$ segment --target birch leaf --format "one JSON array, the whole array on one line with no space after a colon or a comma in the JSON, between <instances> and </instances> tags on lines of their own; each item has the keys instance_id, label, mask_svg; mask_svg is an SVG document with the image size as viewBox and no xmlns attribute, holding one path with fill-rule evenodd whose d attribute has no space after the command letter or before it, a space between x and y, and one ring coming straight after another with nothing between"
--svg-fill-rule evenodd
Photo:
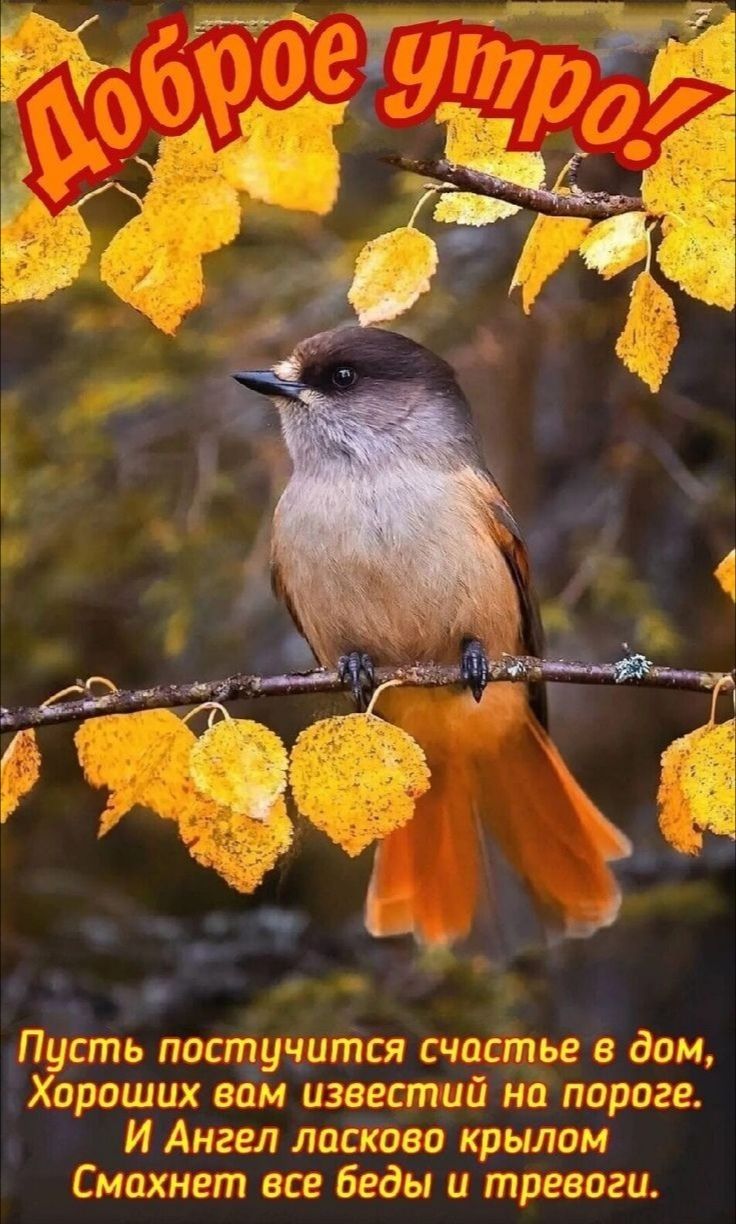
<instances>
[{"instance_id":1,"label":"birch leaf","mask_svg":"<svg viewBox=\"0 0 736 1224\"><path fill-rule=\"evenodd\" d=\"M673 742L663 753L658 802L660 828L665 838L677 849L684 853L696 854L702 847L702 831L733 837L736 805L734 778L734 719L721 724L701 727Z\"/></svg>"},{"instance_id":2,"label":"birch leaf","mask_svg":"<svg viewBox=\"0 0 736 1224\"><path fill-rule=\"evenodd\" d=\"M288 849L293 835L293 827L288 817L283 797L279 796L264 818L257 820L201 799L189 805L183 810L179 824L180 833L190 853L201 865L216 870L231 887L243 893L253 892L265 875Z\"/></svg>"},{"instance_id":3,"label":"birch leaf","mask_svg":"<svg viewBox=\"0 0 736 1224\"><path fill-rule=\"evenodd\" d=\"M15 811L21 801L31 790L40 776L40 765L41 761L35 733L32 728L19 732L13 736L4 753L0 762L0 822L4 823L9 816Z\"/></svg>"},{"instance_id":4,"label":"birch leaf","mask_svg":"<svg viewBox=\"0 0 736 1224\"><path fill-rule=\"evenodd\" d=\"M263 725L251 720L228 719L217 723L206 731L193 745L189 760L190 773L196 789L206 798L237 813L259 820L265 819L277 798L285 789L288 760L286 750L279 736Z\"/></svg>"},{"instance_id":5,"label":"birch leaf","mask_svg":"<svg viewBox=\"0 0 736 1224\"><path fill-rule=\"evenodd\" d=\"M52 218L42 201L33 196L16 217L2 228L1 238L2 254L1 266L2 272L0 299L4 304L32 299L43 300L58 289L68 286L76 279L89 254L91 243L90 233L78 209L71 205Z\"/></svg>"},{"instance_id":6,"label":"birch leaf","mask_svg":"<svg viewBox=\"0 0 736 1224\"><path fill-rule=\"evenodd\" d=\"M665 219L662 239L657 252L657 260L664 274L691 296L708 304L718 306L726 310L733 310L736 299L736 266L732 235L725 233L706 220L690 219L683 221L676 219Z\"/></svg>"},{"instance_id":7,"label":"birch leaf","mask_svg":"<svg viewBox=\"0 0 736 1224\"><path fill-rule=\"evenodd\" d=\"M429 789L429 772L422 749L405 731L371 714L354 714L319 721L301 733L292 751L290 778L293 795L299 811L351 855L356 855L374 840L407 823L413 814L415 800Z\"/></svg>"},{"instance_id":8,"label":"birch leaf","mask_svg":"<svg viewBox=\"0 0 736 1224\"><path fill-rule=\"evenodd\" d=\"M430 286L430 279L437 267L437 248L428 236L413 228L402 227L371 240L362 249L357 258L354 277L348 296L349 301L356 311L362 325L389 321L408 310Z\"/></svg>"},{"instance_id":9,"label":"birch leaf","mask_svg":"<svg viewBox=\"0 0 736 1224\"><path fill-rule=\"evenodd\" d=\"M559 270L569 255L578 249L592 222L586 219L557 217L540 214L535 220L528 235L512 277L510 291L519 286L522 291L522 305L525 314L529 314L533 304L546 281ZM568 194L562 188L560 194Z\"/></svg>"},{"instance_id":10,"label":"birch leaf","mask_svg":"<svg viewBox=\"0 0 736 1224\"><path fill-rule=\"evenodd\" d=\"M541 154L534 152L509 152L507 146L513 123L511 119L482 117L475 111L454 103L445 103L436 110L436 121L447 125L445 156L448 160L532 188L540 187L544 181L545 167ZM434 217L436 221L467 224L477 226L494 222L511 216L520 210L518 205L479 196L466 192L447 192L442 194L435 208Z\"/></svg>"},{"instance_id":11,"label":"birch leaf","mask_svg":"<svg viewBox=\"0 0 736 1224\"><path fill-rule=\"evenodd\" d=\"M174 243L161 245L158 229L142 214L135 217L119 230L103 253L100 264L100 278L123 300L145 315L164 333L173 335L185 316L201 302L204 289L201 256L179 251Z\"/></svg>"},{"instance_id":12,"label":"birch leaf","mask_svg":"<svg viewBox=\"0 0 736 1224\"><path fill-rule=\"evenodd\" d=\"M679 338L679 331L672 299L647 271L639 274L632 288L629 310L624 328L616 343L616 352L626 367L644 381L653 393L658 390L668 369Z\"/></svg>"},{"instance_id":13,"label":"birch leaf","mask_svg":"<svg viewBox=\"0 0 736 1224\"><path fill-rule=\"evenodd\" d=\"M13 101L41 76L62 63L68 63L73 83L81 98L87 87L104 65L91 60L79 36L35 12L30 12L15 32L0 42L1 70L0 100Z\"/></svg>"},{"instance_id":14,"label":"birch leaf","mask_svg":"<svg viewBox=\"0 0 736 1224\"><path fill-rule=\"evenodd\" d=\"M647 257L646 216L643 212L632 212L609 218L593 226L584 238L580 246L580 254L588 267L598 272L607 280Z\"/></svg>"}]
</instances>

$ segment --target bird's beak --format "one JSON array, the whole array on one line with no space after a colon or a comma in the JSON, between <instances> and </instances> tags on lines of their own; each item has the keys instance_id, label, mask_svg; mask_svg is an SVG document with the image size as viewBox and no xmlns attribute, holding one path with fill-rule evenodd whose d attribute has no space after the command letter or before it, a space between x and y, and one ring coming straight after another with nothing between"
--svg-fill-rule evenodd
<instances>
[{"instance_id":1,"label":"bird's beak","mask_svg":"<svg viewBox=\"0 0 736 1224\"><path fill-rule=\"evenodd\" d=\"M295 381L287 381L280 378L271 370L257 370L233 374L234 379L247 388L272 397L281 397L298 401L301 392L307 389L306 384Z\"/></svg>"}]
</instances>

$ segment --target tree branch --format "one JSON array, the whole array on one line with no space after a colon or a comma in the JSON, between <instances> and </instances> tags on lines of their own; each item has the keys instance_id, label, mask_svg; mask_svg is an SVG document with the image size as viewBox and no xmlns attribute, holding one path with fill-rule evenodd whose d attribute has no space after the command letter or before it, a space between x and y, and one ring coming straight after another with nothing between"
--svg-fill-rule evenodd
<instances>
[{"instance_id":1,"label":"tree branch","mask_svg":"<svg viewBox=\"0 0 736 1224\"><path fill-rule=\"evenodd\" d=\"M601 220L628 212L645 211L642 198L596 192L577 191L567 195L544 188L533 188L513 183L507 180L442 159L414 159L395 154L382 156L382 161L397 168L446 183L471 193L504 201L535 212L553 216Z\"/></svg>"},{"instance_id":2,"label":"tree branch","mask_svg":"<svg viewBox=\"0 0 736 1224\"><path fill-rule=\"evenodd\" d=\"M3 708L0 714L0 732L14 732L33 727L72 722L80 722L92 717L180 706L192 706L211 701L226 703L237 699L344 691L345 686L336 671L315 670L308 672L266 677L238 674L221 680L165 685L138 690L117 690L99 697L88 697L37 707ZM640 687L709 693L722 680L721 692L734 692L734 674L650 666L637 666L638 655L613 664L545 660L524 656L506 657L490 662L490 681L524 682L535 681L608 685L619 684ZM396 678L409 686L438 687L461 683L460 666L418 664L404 667L376 669L376 683Z\"/></svg>"}]
</instances>

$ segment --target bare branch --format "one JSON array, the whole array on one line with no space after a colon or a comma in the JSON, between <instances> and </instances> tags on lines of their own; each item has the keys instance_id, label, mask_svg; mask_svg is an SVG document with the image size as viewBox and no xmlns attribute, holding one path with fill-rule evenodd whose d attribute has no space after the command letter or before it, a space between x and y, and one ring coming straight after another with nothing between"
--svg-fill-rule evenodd
<instances>
[{"instance_id":1,"label":"bare branch","mask_svg":"<svg viewBox=\"0 0 736 1224\"><path fill-rule=\"evenodd\" d=\"M0 732L15 732L27 728L71 722L80 722L92 717L214 702L225 703L240 699L343 691L344 684L336 671L314 670L309 672L264 677L240 674L219 680L166 685L131 691L119 690L97 697L90 696L43 706L3 709L0 713ZM640 661L642 656L612 664L546 660L524 656L506 657L490 662L490 682L520 682L539 681L607 685L621 685L709 693L721 681L720 693L734 692L734 674L653 666L643 660L643 665L630 667L625 664ZM396 668L378 668L376 674L377 684L396 678L408 686L437 687L461 683L460 666L417 664Z\"/></svg>"},{"instance_id":2,"label":"bare branch","mask_svg":"<svg viewBox=\"0 0 736 1224\"><path fill-rule=\"evenodd\" d=\"M381 158L385 163L409 172L435 179L471 193L504 201L535 212L553 216L601 220L628 212L645 211L642 198L596 192L585 192L577 190L567 195L544 188L531 188L442 159L414 159L395 154L389 154Z\"/></svg>"}]
</instances>

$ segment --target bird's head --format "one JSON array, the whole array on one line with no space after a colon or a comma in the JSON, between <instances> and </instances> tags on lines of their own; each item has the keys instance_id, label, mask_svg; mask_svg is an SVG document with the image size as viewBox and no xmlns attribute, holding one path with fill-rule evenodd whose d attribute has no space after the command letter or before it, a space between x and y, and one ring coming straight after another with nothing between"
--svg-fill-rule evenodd
<instances>
[{"instance_id":1,"label":"bird's head","mask_svg":"<svg viewBox=\"0 0 736 1224\"><path fill-rule=\"evenodd\" d=\"M398 457L425 457L429 451L445 444L457 445L473 438L468 407L450 366L425 347L396 332L349 325L315 335L299 343L290 356L269 370L247 371L234 376L243 386L271 397L279 411L286 441L296 467L332 458L351 464L373 464Z\"/></svg>"}]
</instances>

